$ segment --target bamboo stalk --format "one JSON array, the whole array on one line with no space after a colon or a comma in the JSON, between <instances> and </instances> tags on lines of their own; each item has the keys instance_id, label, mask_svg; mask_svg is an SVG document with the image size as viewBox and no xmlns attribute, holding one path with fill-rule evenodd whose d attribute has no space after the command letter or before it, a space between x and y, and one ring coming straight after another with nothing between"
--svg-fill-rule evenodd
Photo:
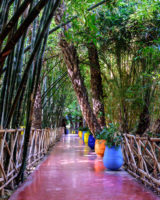
<instances>
[{"instance_id":1,"label":"bamboo stalk","mask_svg":"<svg viewBox=\"0 0 160 200\"><path fill-rule=\"evenodd\" d=\"M5 58L9 55L11 51L14 47L18 41L19 39L27 29L29 26L34 20L38 15L43 8L48 2L48 0L44 1L45 0L40 0L32 10L25 20L24 21L20 26L16 32L9 41L6 45L3 50L0 54L0 64L2 64L5 60ZM1 67L0 70L2 69Z\"/></svg>"},{"instance_id":2,"label":"bamboo stalk","mask_svg":"<svg viewBox=\"0 0 160 200\"><path fill-rule=\"evenodd\" d=\"M0 47L3 41L7 36L12 29L15 24L15 22L16 24L19 18L23 13L28 6L33 0L27 0L23 2L19 8L14 14L10 20L5 27L0 35Z\"/></svg>"}]
</instances>

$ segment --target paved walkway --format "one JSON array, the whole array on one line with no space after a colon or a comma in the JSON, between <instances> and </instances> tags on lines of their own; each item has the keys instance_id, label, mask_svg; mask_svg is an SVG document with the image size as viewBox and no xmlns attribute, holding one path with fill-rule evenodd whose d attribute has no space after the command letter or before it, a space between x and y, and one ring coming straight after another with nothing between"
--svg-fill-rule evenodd
<instances>
[{"instance_id":1,"label":"paved walkway","mask_svg":"<svg viewBox=\"0 0 160 200\"><path fill-rule=\"evenodd\" d=\"M81 140L76 136L72 136L70 135L62 138L61 142L59 142L50 155L35 171L19 189L11 196L10 200L156 200L160 199L151 192L147 191L144 187L136 182L134 178L133 178L124 171L114 172L110 172L106 170L103 166L102 159L97 157L88 147L83 145Z\"/></svg>"}]
</instances>

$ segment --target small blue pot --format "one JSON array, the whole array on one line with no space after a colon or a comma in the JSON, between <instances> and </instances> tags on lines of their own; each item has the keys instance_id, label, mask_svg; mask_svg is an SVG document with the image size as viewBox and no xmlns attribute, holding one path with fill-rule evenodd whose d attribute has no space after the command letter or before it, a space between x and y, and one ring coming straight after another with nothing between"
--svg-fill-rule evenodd
<instances>
[{"instance_id":1,"label":"small blue pot","mask_svg":"<svg viewBox=\"0 0 160 200\"><path fill-rule=\"evenodd\" d=\"M84 135L86 132L87 131L83 131L82 137L83 143L84 141Z\"/></svg>"},{"instance_id":2,"label":"small blue pot","mask_svg":"<svg viewBox=\"0 0 160 200\"><path fill-rule=\"evenodd\" d=\"M103 159L103 163L106 168L114 171L118 170L123 164L123 157L122 153L121 146L117 147L113 146L110 148L107 146L106 146L104 155Z\"/></svg>"},{"instance_id":3,"label":"small blue pot","mask_svg":"<svg viewBox=\"0 0 160 200\"><path fill-rule=\"evenodd\" d=\"M88 142L88 146L92 149L94 149L95 145L95 139L91 133L89 136Z\"/></svg>"}]
</instances>

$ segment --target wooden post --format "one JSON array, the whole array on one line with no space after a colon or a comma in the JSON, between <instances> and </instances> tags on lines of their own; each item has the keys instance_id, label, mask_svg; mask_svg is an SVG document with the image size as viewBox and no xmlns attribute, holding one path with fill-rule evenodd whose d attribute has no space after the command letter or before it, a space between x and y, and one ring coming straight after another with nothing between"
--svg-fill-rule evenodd
<instances>
[{"instance_id":1,"label":"wooden post","mask_svg":"<svg viewBox=\"0 0 160 200\"><path fill-rule=\"evenodd\" d=\"M14 135L12 135L16 133L16 132L12 134L11 134L11 154L12 152L11 157L12 157L11 160L13 160L14 163L13 155L14 151L14 138L12 138L16 136ZM13 191L14 188L14 178L11 182L11 187ZM11 163L10 170L12 171L14 169L12 161ZM14 175L15 174L12 174L12 178ZM8 167L9 167L9 166L8 165Z\"/></svg>"},{"instance_id":2,"label":"wooden post","mask_svg":"<svg viewBox=\"0 0 160 200\"><path fill-rule=\"evenodd\" d=\"M2 169L3 167L3 149L5 148L2 147L3 143L3 139L4 133L0 133L0 162ZM1 167L0 169L0 178L3 178L4 179ZM4 190L3 188L0 192L0 196L3 196L4 194ZM4 183L5 182L0 182L0 188Z\"/></svg>"},{"instance_id":3,"label":"wooden post","mask_svg":"<svg viewBox=\"0 0 160 200\"><path fill-rule=\"evenodd\" d=\"M138 137L137 142L138 156L138 163L139 161L138 166L139 168L144 171L143 161L142 157L141 146L140 140ZM143 181L144 178L144 174L141 173L140 175ZM143 183L144 183L145 182L143 182Z\"/></svg>"},{"instance_id":4,"label":"wooden post","mask_svg":"<svg viewBox=\"0 0 160 200\"><path fill-rule=\"evenodd\" d=\"M155 179L156 178L158 178L157 169L157 161L158 160L154 159L154 171L153 171ZM151 143L151 144L153 151L154 156L156 157L156 152L154 142Z\"/></svg>"}]
</instances>

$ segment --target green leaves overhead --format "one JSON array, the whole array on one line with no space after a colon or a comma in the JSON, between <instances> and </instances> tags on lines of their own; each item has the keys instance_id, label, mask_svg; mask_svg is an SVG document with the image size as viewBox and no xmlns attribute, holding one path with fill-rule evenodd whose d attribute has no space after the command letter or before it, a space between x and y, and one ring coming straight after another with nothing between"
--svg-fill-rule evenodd
<instances>
[{"instance_id":1,"label":"green leaves overhead","mask_svg":"<svg viewBox=\"0 0 160 200\"><path fill-rule=\"evenodd\" d=\"M113 0L115 1L107 0L93 9L88 9L103 1L99 0L68 0L64 1L66 9L62 22L65 22L73 16L79 16L70 23L69 29L65 34L69 42L74 44L78 53L81 73L89 95L90 103L92 96L91 97L90 71L88 65L88 54L86 46L91 42L95 43L98 50L99 62L100 60L102 74L104 95L106 114L106 121L123 122L128 120L128 126L130 131L138 122L139 115L145 103L144 100L146 90L150 88L151 92L149 96L153 96L150 106L150 110L157 109L154 118L158 117L157 110L159 106L159 82L160 46L160 2L156 0ZM49 126L56 121L56 117L52 117L53 113L56 115L66 115L70 113L76 118L82 115L77 108L77 101L67 76L59 82L52 88L52 84L67 70L59 47L59 33L65 28L62 27L48 36L46 45L46 49L43 55L41 78L42 94L49 89L47 95L42 99L44 108L44 114L45 124ZM1 113L4 102L2 98L5 90L5 98L8 102L5 106L8 110L13 100L9 103L10 97L7 96L7 87L11 89L15 79L17 80L15 87L10 96L15 97L18 85L21 80L23 73L34 46L34 43L39 25L42 29L40 25L43 11L39 13L28 28L27 31L15 46L14 50L11 55L7 59L4 66L4 74L1 78L1 83L4 82L1 88ZM8 23L18 8L17 1L9 6L9 14L7 14L6 6L3 2L3 9ZM39 1L33 0L33 5L24 14L19 16L14 28L13 35L33 8ZM2 43L2 51L9 39L8 35ZM50 30L54 29L56 24L53 18L50 25ZM34 65L32 65L31 75L34 69ZM7 113L3 111L4 119ZM0 22L2 27L6 23ZM36 61L40 55L34 57ZM25 117L25 110L22 115ZM12 76L11 81L8 80ZM8 76L5 80L5 75Z\"/></svg>"}]
</instances>

